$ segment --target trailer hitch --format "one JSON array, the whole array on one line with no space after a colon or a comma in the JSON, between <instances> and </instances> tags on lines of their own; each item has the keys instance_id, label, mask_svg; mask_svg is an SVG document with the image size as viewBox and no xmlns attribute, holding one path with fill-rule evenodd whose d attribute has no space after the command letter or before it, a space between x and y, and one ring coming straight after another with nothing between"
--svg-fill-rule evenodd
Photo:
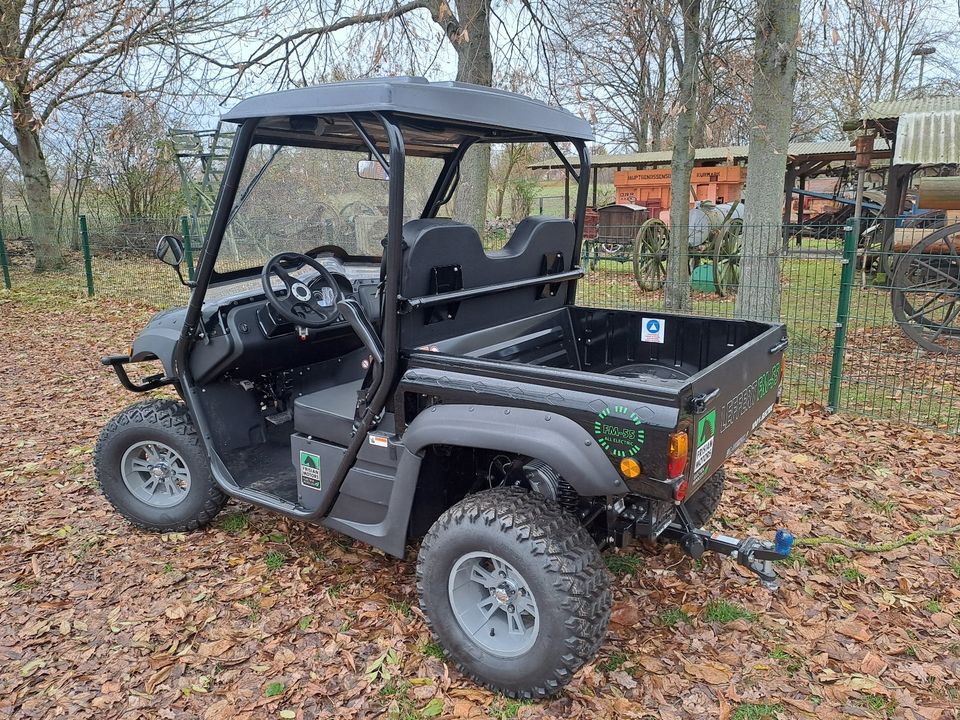
<instances>
[{"instance_id":1,"label":"trailer hitch","mask_svg":"<svg viewBox=\"0 0 960 720\"><path fill-rule=\"evenodd\" d=\"M777 529L774 542L752 537L740 539L716 533L711 533L701 528L695 527L686 509L681 505L676 508L676 518L660 536L664 541L677 543L685 553L696 559L700 559L705 551L716 552L728 556L757 575L763 587L771 591L778 590L778 577L773 566L774 561L789 557L794 541L794 536L786 530Z\"/></svg>"}]
</instances>

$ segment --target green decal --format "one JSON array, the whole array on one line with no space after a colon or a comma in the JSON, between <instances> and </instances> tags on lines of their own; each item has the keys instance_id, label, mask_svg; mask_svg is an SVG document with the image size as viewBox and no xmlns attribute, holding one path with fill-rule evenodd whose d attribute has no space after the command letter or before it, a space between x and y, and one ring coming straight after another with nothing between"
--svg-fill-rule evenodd
<instances>
[{"instance_id":1,"label":"green decal","mask_svg":"<svg viewBox=\"0 0 960 720\"><path fill-rule=\"evenodd\" d=\"M598 418L594 423L594 433L598 443L606 452L615 457L622 458L634 455L639 451L644 441L645 433L641 426L642 422L639 416L622 405L618 405L613 408L607 407L598 414Z\"/></svg>"},{"instance_id":2,"label":"green decal","mask_svg":"<svg viewBox=\"0 0 960 720\"><path fill-rule=\"evenodd\" d=\"M712 410L699 420L697 428L697 447L702 446L714 436L716 424L716 409Z\"/></svg>"},{"instance_id":3,"label":"green decal","mask_svg":"<svg viewBox=\"0 0 960 720\"><path fill-rule=\"evenodd\" d=\"M321 488L320 461L319 455L300 450L299 454L300 462L300 476L302 484L312 487Z\"/></svg>"}]
</instances>

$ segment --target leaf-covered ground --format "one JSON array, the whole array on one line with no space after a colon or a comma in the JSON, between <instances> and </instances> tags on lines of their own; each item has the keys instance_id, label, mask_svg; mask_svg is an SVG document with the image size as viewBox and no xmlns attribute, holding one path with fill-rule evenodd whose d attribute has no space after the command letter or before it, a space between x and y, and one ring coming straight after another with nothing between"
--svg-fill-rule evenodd
<instances>
[{"instance_id":1,"label":"leaf-covered ground","mask_svg":"<svg viewBox=\"0 0 960 720\"><path fill-rule=\"evenodd\" d=\"M95 718L535 717L772 718L956 718L960 698L960 534L927 535L960 524L960 448L955 437L862 419L824 415L816 408L780 409L732 462L729 487L715 526L729 532L770 534L778 526L804 537L831 535L877 546L869 552L836 544L804 545L783 572L782 590L771 595L729 561L711 555L698 565L674 549L642 548L608 557L617 597L609 636L594 664L581 671L561 698L538 704L518 704L466 683L429 636L417 607L411 561L399 562L335 534L231 504L205 533L161 536L133 530L112 511L94 484L91 448L106 419L133 400L97 362L100 355L123 350L150 310L111 302L32 298L13 292L0 298L0 716Z\"/></svg>"}]
</instances>

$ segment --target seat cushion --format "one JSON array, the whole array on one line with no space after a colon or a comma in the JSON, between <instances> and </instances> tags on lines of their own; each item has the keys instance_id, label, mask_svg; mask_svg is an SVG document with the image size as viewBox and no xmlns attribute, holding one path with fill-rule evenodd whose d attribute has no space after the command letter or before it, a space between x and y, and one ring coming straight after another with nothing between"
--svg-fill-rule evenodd
<instances>
[{"instance_id":1,"label":"seat cushion","mask_svg":"<svg viewBox=\"0 0 960 720\"><path fill-rule=\"evenodd\" d=\"M294 403L294 426L296 431L330 442L345 446L350 443L359 391L363 380L358 379L344 384L334 386L298 397Z\"/></svg>"}]
</instances>

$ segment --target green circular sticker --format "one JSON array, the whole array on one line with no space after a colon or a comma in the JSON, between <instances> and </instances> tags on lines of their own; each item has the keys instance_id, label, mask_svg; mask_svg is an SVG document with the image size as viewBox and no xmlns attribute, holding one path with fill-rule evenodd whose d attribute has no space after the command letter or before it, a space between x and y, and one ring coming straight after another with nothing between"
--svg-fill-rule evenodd
<instances>
[{"instance_id":1,"label":"green circular sticker","mask_svg":"<svg viewBox=\"0 0 960 720\"><path fill-rule=\"evenodd\" d=\"M612 408L607 407L600 412L594 424L594 434L599 445L609 454L619 458L623 458L638 453L644 441L644 431L641 426L642 422L639 416L622 405L618 405Z\"/></svg>"}]
</instances>

